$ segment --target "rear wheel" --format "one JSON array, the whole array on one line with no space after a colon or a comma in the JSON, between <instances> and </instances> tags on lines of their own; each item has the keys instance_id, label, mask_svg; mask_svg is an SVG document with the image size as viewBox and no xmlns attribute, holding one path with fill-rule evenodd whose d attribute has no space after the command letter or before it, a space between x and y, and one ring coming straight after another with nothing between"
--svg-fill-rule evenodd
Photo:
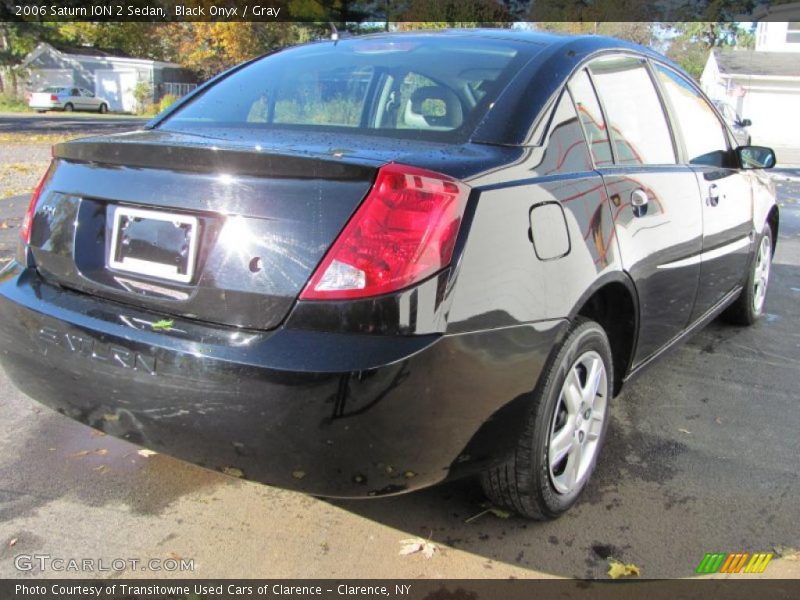
<instances>
[{"instance_id":1,"label":"rear wheel","mask_svg":"<svg viewBox=\"0 0 800 600\"><path fill-rule=\"evenodd\" d=\"M725 317L732 323L742 325L750 325L754 323L763 315L770 277L773 247L772 231L770 225L766 224L758 240L758 244L749 270L746 283L739 297L725 312Z\"/></svg>"},{"instance_id":2,"label":"rear wheel","mask_svg":"<svg viewBox=\"0 0 800 600\"><path fill-rule=\"evenodd\" d=\"M552 519L567 511L577 500L592 474L607 431L610 401L613 391L613 366L608 339L600 324L580 317L575 322L562 346L542 375L527 422L514 454L504 463L485 472L481 479L483 489L493 503L513 510L526 517L538 520Z\"/></svg>"},{"instance_id":3,"label":"rear wheel","mask_svg":"<svg viewBox=\"0 0 800 600\"><path fill-rule=\"evenodd\" d=\"M73 112L74 108L72 104L71 103L67 103L66 105L65 103L64 110L66 112Z\"/></svg>"},{"instance_id":4,"label":"rear wheel","mask_svg":"<svg viewBox=\"0 0 800 600\"><path fill-rule=\"evenodd\" d=\"M108 108L106 104L104 103L103 103L99 106L98 111L100 114L104 114L108 112Z\"/></svg>"}]
</instances>

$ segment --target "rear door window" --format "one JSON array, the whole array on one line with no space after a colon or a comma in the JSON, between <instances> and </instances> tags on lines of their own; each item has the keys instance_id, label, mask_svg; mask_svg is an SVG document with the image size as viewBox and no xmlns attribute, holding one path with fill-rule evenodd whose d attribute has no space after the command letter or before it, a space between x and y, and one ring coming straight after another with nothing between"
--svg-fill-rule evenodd
<instances>
[{"instance_id":1,"label":"rear door window","mask_svg":"<svg viewBox=\"0 0 800 600\"><path fill-rule=\"evenodd\" d=\"M596 60L590 66L592 77L609 121L617 162L621 165L635 165L644 164L653 165L676 164L676 158L672 138L662 105L644 61L634 57L613 57Z\"/></svg>"},{"instance_id":2,"label":"rear door window","mask_svg":"<svg viewBox=\"0 0 800 600\"><path fill-rule=\"evenodd\" d=\"M691 83L670 69L657 64L656 71L675 114L681 131L689 164L716 166L725 166L729 155L729 146L724 127L709 104Z\"/></svg>"},{"instance_id":3,"label":"rear door window","mask_svg":"<svg viewBox=\"0 0 800 600\"><path fill-rule=\"evenodd\" d=\"M610 147L607 127L591 81L585 70L580 70L567 85L573 100L591 152L594 163L598 167L614 165Z\"/></svg>"}]
</instances>

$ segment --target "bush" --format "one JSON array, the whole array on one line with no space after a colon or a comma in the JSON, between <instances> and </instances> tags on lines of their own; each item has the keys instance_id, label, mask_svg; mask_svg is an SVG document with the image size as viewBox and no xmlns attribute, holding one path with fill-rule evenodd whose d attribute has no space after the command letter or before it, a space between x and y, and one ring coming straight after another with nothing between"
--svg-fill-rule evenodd
<instances>
[{"instance_id":1,"label":"bush","mask_svg":"<svg viewBox=\"0 0 800 600\"><path fill-rule=\"evenodd\" d=\"M148 82L139 80L134 87L133 94L137 104L137 112L140 114L146 114L149 109L152 102L153 93L152 88Z\"/></svg>"},{"instance_id":2,"label":"bush","mask_svg":"<svg viewBox=\"0 0 800 600\"><path fill-rule=\"evenodd\" d=\"M151 117L156 116L160 111L159 104L154 102L148 102L143 105L138 114L142 116Z\"/></svg>"},{"instance_id":3,"label":"bush","mask_svg":"<svg viewBox=\"0 0 800 600\"><path fill-rule=\"evenodd\" d=\"M19 112L28 111L29 108L26 101L22 98L12 94L0 94L0 111Z\"/></svg>"},{"instance_id":4,"label":"bush","mask_svg":"<svg viewBox=\"0 0 800 600\"><path fill-rule=\"evenodd\" d=\"M159 105L159 112L162 112L168 108L178 100L179 96L171 94L165 94L161 99Z\"/></svg>"}]
</instances>

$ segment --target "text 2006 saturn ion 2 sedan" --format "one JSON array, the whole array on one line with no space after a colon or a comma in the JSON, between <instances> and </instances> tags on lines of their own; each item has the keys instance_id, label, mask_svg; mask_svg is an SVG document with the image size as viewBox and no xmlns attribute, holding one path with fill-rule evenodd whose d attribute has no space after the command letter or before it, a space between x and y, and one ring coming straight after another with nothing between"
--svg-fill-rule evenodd
<instances>
[{"instance_id":1,"label":"text 2006 saturn ion 2 sedan","mask_svg":"<svg viewBox=\"0 0 800 600\"><path fill-rule=\"evenodd\" d=\"M210 81L142 131L61 143L29 206L18 257L0 276L0 358L9 377L29 396L97 429L210 468L237 467L250 479L320 495L355 497L398 493L477 473L492 500L533 518L554 518L575 503L596 465L614 396L627 378L724 310L737 323L753 323L763 312L778 221L774 187L762 170L776 161L769 148L737 146L720 116L689 77L658 54L609 38L475 31L381 36L309 44L246 63Z\"/></svg>"}]
</instances>

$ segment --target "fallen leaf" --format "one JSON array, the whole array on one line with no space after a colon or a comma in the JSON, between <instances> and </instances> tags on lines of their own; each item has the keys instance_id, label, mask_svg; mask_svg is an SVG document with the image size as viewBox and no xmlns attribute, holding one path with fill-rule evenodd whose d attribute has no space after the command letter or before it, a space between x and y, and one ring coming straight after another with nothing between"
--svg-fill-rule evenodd
<instances>
[{"instance_id":1,"label":"fallen leaf","mask_svg":"<svg viewBox=\"0 0 800 600\"><path fill-rule=\"evenodd\" d=\"M405 471L403 474L404 477L408 479L412 478L416 476L416 473L412 471Z\"/></svg>"},{"instance_id":2,"label":"fallen leaf","mask_svg":"<svg viewBox=\"0 0 800 600\"><path fill-rule=\"evenodd\" d=\"M306 474L304 471L300 470L296 470L292 472L292 477L299 480L304 478Z\"/></svg>"},{"instance_id":3,"label":"fallen leaf","mask_svg":"<svg viewBox=\"0 0 800 600\"><path fill-rule=\"evenodd\" d=\"M107 465L100 465L96 467L95 466L93 470L103 474L111 470L110 469Z\"/></svg>"},{"instance_id":4,"label":"fallen leaf","mask_svg":"<svg viewBox=\"0 0 800 600\"><path fill-rule=\"evenodd\" d=\"M91 451L85 450L83 451L77 452L68 456L71 458L79 458L87 456L90 452Z\"/></svg>"},{"instance_id":5,"label":"fallen leaf","mask_svg":"<svg viewBox=\"0 0 800 600\"><path fill-rule=\"evenodd\" d=\"M426 540L422 538L411 538L402 540L399 542L402 546L399 555L403 556L420 553L427 558L432 558L439 550L438 546L429 540Z\"/></svg>"},{"instance_id":6,"label":"fallen leaf","mask_svg":"<svg viewBox=\"0 0 800 600\"><path fill-rule=\"evenodd\" d=\"M18 538L14 538L9 541L8 546L11 547L15 546L18 540Z\"/></svg>"},{"instance_id":7,"label":"fallen leaf","mask_svg":"<svg viewBox=\"0 0 800 600\"><path fill-rule=\"evenodd\" d=\"M493 514L496 518L507 519L511 516L511 513L498 508L496 507L490 506L482 511L465 520L464 523L467 524L473 522L483 516L487 514Z\"/></svg>"},{"instance_id":8,"label":"fallen leaf","mask_svg":"<svg viewBox=\"0 0 800 600\"><path fill-rule=\"evenodd\" d=\"M609 564L608 575L613 579L617 579L621 577L638 576L640 575L640 571L639 567L632 563L628 563L626 564L612 559Z\"/></svg>"},{"instance_id":9,"label":"fallen leaf","mask_svg":"<svg viewBox=\"0 0 800 600\"><path fill-rule=\"evenodd\" d=\"M103 437L107 435L103 432L98 430L92 430L91 435L93 437Z\"/></svg>"},{"instance_id":10,"label":"fallen leaf","mask_svg":"<svg viewBox=\"0 0 800 600\"><path fill-rule=\"evenodd\" d=\"M158 453L154 451L149 449L144 448L137 451L137 454L143 457L148 458L157 454Z\"/></svg>"},{"instance_id":11,"label":"fallen leaf","mask_svg":"<svg viewBox=\"0 0 800 600\"><path fill-rule=\"evenodd\" d=\"M99 456L104 456L108 454L108 450L104 448L102 449L98 449L94 451L94 455L95 454Z\"/></svg>"},{"instance_id":12,"label":"fallen leaf","mask_svg":"<svg viewBox=\"0 0 800 600\"><path fill-rule=\"evenodd\" d=\"M690 431L682 428L679 428L678 431L685 434L690 435L691 433Z\"/></svg>"},{"instance_id":13,"label":"fallen leaf","mask_svg":"<svg viewBox=\"0 0 800 600\"><path fill-rule=\"evenodd\" d=\"M715 420L716 423L721 425L722 424L722 420L721 417L716 417Z\"/></svg>"},{"instance_id":14,"label":"fallen leaf","mask_svg":"<svg viewBox=\"0 0 800 600\"><path fill-rule=\"evenodd\" d=\"M174 321L171 319L164 319L155 322L151 324L151 328L155 331L170 331L174 325Z\"/></svg>"},{"instance_id":15,"label":"fallen leaf","mask_svg":"<svg viewBox=\"0 0 800 600\"><path fill-rule=\"evenodd\" d=\"M119 421L119 417L118 415L110 414L104 414L103 417L104 420L111 422Z\"/></svg>"},{"instance_id":16,"label":"fallen leaf","mask_svg":"<svg viewBox=\"0 0 800 600\"><path fill-rule=\"evenodd\" d=\"M7 221L3 220L5 221L0 222L0 229L4 229L4 230L9 228Z\"/></svg>"},{"instance_id":17,"label":"fallen leaf","mask_svg":"<svg viewBox=\"0 0 800 600\"><path fill-rule=\"evenodd\" d=\"M224 467L221 472L232 477L241 478L245 477L243 471L235 467L225 467Z\"/></svg>"}]
</instances>

